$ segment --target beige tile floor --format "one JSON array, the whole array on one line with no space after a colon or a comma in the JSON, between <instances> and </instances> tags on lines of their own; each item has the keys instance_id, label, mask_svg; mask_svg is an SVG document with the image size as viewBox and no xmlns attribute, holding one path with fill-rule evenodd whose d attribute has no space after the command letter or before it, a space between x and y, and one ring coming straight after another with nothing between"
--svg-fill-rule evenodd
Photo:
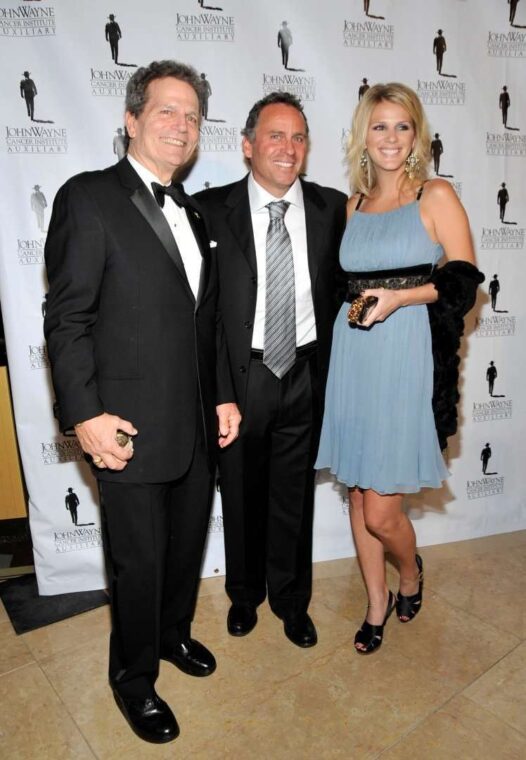
<instances>
[{"instance_id":1,"label":"beige tile floor","mask_svg":"<svg viewBox=\"0 0 526 760\"><path fill-rule=\"evenodd\" d=\"M193 634L211 647L218 659L218 669L210 679L192 679L163 662L157 690L173 707L182 729L178 741L160 746L146 744L135 737L114 705L106 680L108 609L104 608L16 637L0 602L0 757L18 760L178 758L201 760L302 760L382 758L420 760L524 760L526 756L526 608L523 591L526 574L526 530L514 533L422 549L426 573L425 601L422 613L409 625L401 625L394 617L389 621L381 651L368 658L354 653L351 641L364 613L365 597L355 559L317 564L311 613L319 632L319 645L306 651L296 648L284 637L281 624L264 604L260 609L258 627L248 636L237 640L227 635L225 621L228 605L220 578L202 582ZM390 573L391 586L396 589L396 574Z\"/></svg>"}]
</instances>

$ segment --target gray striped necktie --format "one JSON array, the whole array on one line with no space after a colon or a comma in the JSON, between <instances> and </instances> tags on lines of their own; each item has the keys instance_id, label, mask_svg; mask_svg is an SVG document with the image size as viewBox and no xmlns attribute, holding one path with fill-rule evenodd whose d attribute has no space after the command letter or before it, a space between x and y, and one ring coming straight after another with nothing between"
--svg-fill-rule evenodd
<instances>
[{"instance_id":1,"label":"gray striped necktie","mask_svg":"<svg viewBox=\"0 0 526 760\"><path fill-rule=\"evenodd\" d=\"M290 204L284 200L267 204L270 218L266 241L266 291L264 345L263 362L274 375L281 379L294 364L296 355L295 287L293 257L291 241L284 222L284 216Z\"/></svg>"}]
</instances>

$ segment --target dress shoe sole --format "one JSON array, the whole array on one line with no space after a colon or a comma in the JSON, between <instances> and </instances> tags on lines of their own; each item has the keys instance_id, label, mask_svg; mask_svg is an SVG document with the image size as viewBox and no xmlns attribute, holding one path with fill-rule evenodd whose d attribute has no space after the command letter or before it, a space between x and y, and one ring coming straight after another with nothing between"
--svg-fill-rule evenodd
<instances>
[{"instance_id":1,"label":"dress shoe sole","mask_svg":"<svg viewBox=\"0 0 526 760\"><path fill-rule=\"evenodd\" d=\"M299 647L304 649L313 647L314 646L318 644L317 639L312 641L304 642L300 642L296 640L290 636L285 632L285 634L289 640L290 641L295 645Z\"/></svg>"},{"instance_id":2,"label":"dress shoe sole","mask_svg":"<svg viewBox=\"0 0 526 760\"><path fill-rule=\"evenodd\" d=\"M253 626L247 629L239 630L232 630L228 627L228 632L230 636L237 637L243 637L247 635L254 630L255 626L255 623Z\"/></svg>"},{"instance_id":3,"label":"dress shoe sole","mask_svg":"<svg viewBox=\"0 0 526 760\"><path fill-rule=\"evenodd\" d=\"M179 737L180 732L178 724L176 727L176 731L172 734L160 737L152 737L152 735L142 731L135 726L129 717L124 707L121 703L119 697L114 693L113 695L116 703L121 713L134 733L142 740L150 743L159 744L169 743Z\"/></svg>"}]
</instances>

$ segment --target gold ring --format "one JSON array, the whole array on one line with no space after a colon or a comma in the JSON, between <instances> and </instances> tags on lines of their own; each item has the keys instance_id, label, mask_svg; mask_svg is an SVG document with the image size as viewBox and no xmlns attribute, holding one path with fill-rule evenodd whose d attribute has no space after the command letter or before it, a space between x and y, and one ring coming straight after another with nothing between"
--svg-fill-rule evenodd
<instances>
[{"instance_id":1,"label":"gold ring","mask_svg":"<svg viewBox=\"0 0 526 760\"><path fill-rule=\"evenodd\" d=\"M103 461L101 457L99 456L94 456L92 457L93 463L97 466L99 466Z\"/></svg>"}]
</instances>

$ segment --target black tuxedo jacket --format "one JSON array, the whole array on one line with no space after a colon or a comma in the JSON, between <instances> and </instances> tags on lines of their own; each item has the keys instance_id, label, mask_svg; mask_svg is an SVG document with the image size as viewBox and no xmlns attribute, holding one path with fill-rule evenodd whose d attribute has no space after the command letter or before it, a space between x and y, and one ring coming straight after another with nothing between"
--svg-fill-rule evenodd
<instances>
[{"instance_id":1,"label":"black tuxedo jacket","mask_svg":"<svg viewBox=\"0 0 526 760\"><path fill-rule=\"evenodd\" d=\"M257 289L257 267L247 183L248 177L229 185L200 192L195 196L202 206L211 239L217 242L217 254L220 283L220 301L238 404L243 410L247 383L247 371L250 358ZM346 221L346 196L337 190L302 181L306 223L308 260L317 332L319 378L324 385L328 369L333 323L338 309L342 302L344 275L338 263L339 247Z\"/></svg>"},{"instance_id":2,"label":"black tuxedo jacket","mask_svg":"<svg viewBox=\"0 0 526 760\"><path fill-rule=\"evenodd\" d=\"M59 190L54 203L45 250L49 284L45 329L62 430L106 411L131 421L138 430L134 456L123 471L96 470L98 479L127 482L165 482L183 476L192 459L197 424L203 425L212 462L217 445L216 404L234 400L221 324L217 311L217 272L200 212L193 201L187 213L202 255L201 277L197 301L189 286L180 254L165 218L152 195L126 158L106 170L84 173L72 178Z\"/></svg>"}]
</instances>

